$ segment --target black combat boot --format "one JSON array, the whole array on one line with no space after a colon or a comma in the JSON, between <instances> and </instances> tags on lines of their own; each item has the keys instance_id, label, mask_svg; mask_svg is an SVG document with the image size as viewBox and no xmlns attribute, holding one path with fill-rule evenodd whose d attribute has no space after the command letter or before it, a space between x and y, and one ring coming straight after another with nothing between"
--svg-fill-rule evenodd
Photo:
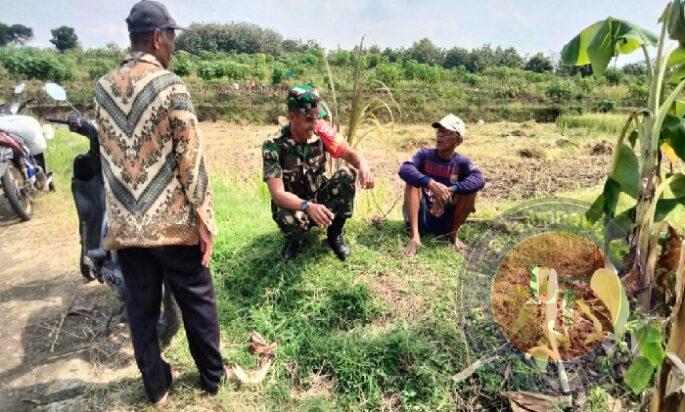
<instances>
[{"instance_id":1,"label":"black combat boot","mask_svg":"<svg viewBox=\"0 0 685 412\"><path fill-rule=\"evenodd\" d=\"M297 255L302 247L303 241L300 237L286 237L284 245L282 252L282 256L285 262L294 259Z\"/></svg>"},{"instance_id":2,"label":"black combat boot","mask_svg":"<svg viewBox=\"0 0 685 412\"><path fill-rule=\"evenodd\" d=\"M327 239L329 245L337 257L343 262L351 253L351 250L342 233L342 230L346 220L346 218L338 218L337 216L327 230Z\"/></svg>"}]
</instances>

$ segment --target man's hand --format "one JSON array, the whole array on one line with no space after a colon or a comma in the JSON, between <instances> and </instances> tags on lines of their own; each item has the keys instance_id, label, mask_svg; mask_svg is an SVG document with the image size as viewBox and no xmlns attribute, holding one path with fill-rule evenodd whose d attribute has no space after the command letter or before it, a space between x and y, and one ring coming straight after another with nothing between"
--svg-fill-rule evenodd
<instances>
[{"instance_id":1,"label":"man's hand","mask_svg":"<svg viewBox=\"0 0 685 412\"><path fill-rule=\"evenodd\" d=\"M325 228L330 226L335 216L327 207L321 204L314 203L310 203L305 213L320 227Z\"/></svg>"},{"instance_id":2,"label":"man's hand","mask_svg":"<svg viewBox=\"0 0 685 412\"><path fill-rule=\"evenodd\" d=\"M202 265L205 267L209 267L209 265L213 251L213 236L203 221L199 220L198 228L199 230L199 238L200 246L202 254Z\"/></svg>"},{"instance_id":3,"label":"man's hand","mask_svg":"<svg viewBox=\"0 0 685 412\"><path fill-rule=\"evenodd\" d=\"M403 253L406 258L412 258L416 253L421 245L421 243L420 238L416 237L416 238L412 237L407 245L403 250Z\"/></svg>"},{"instance_id":4,"label":"man's hand","mask_svg":"<svg viewBox=\"0 0 685 412\"><path fill-rule=\"evenodd\" d=\"M373 175L368 166L365 162L360 166L358 173L360 185L363 189L373 189L374 185L374 180Z\"/></svg>"},{"instance_id":5,"label":"man's hand","mask_svg":"<svg viewBox=\"0 0 685 412\"><path fill-rule=\"evenodd\" d=\"M435 197L438 201L444 204L450 204L452 197L452 190L448 187L432 179L428 182L428 189L431 190Z\"/></svg>"},{"instance_id":6,"label":"man's hand","mask_svg":"<svg viewBox=\"0 0 685 412\"><path fill-rule=\"evenodd\" d=\"M355 150L349 147L346 151L342 158L356 168L360 186L365 189L372 189L374 186L374 181L373 176L367 163L365 159Z\"/></svg>"}]
</instances>

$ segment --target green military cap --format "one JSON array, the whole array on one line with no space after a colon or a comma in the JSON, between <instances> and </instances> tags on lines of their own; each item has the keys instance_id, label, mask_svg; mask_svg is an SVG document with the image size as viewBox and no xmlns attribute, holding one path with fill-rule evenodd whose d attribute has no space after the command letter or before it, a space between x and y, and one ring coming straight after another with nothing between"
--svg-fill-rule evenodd
<instances>
[{"instance_id":1,"label":"green military cap","mask_svg":"<svg viewBox=\"0 0 685 412\"><path fill-rule=\"evenodd\" d=\"M327 113L324 109L318 107L320 99L318 91L314 87L307 85L298 85L291 88L289 91L287 99L287 105L289 110L299 110L311 117L325 117Z\"/></svg>"}]
</instances>

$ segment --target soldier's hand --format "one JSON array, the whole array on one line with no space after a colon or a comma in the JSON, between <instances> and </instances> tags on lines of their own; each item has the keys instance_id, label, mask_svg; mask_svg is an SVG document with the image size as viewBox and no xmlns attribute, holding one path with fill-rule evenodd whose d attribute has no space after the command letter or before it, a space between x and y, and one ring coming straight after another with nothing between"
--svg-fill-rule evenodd
<instances>
[{"instance_id":1,"label":"soldier's hand","mask_svg":"<svg viewBox=\"0 0 685 412\"><path fill-rule=\"evenodd\" d=\"M359 169L358 175L359 177L360 186L365 189L372 189L374 186L374 180L373 175L368 166L364 165Z\"/></svg>"},{"instance_id":2,"label":"soldier's hand","mask_svg":"<svg viewBox=\"0 0 685 412\"><path fill-rule=\"evenodd\" d=\"M334 213L325 206L321 204L314 203L310 203L308 209L307 207L306 214L320 227L325 228L329 226L332 222L334 218Z\"/></svg>"}]
</instances>

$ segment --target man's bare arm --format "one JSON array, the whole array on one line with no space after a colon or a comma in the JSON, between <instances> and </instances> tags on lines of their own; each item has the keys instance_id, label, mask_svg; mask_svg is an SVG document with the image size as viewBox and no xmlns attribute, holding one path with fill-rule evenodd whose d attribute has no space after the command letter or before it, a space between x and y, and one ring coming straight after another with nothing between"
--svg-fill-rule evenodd
<instances>
[{"instance_id":1,"label":"man's bare arm","mask_svg":"<svg viewBox=\"0 0 685 412\"><path fill-rule=\"evenodd\" d=\"M367 162L365 158L358 152L350 147L345 153L342 158L353 166L358 170L359 181L362 188L371 189L374 187L374 179Z\"/></svg>"}]
</instances>

